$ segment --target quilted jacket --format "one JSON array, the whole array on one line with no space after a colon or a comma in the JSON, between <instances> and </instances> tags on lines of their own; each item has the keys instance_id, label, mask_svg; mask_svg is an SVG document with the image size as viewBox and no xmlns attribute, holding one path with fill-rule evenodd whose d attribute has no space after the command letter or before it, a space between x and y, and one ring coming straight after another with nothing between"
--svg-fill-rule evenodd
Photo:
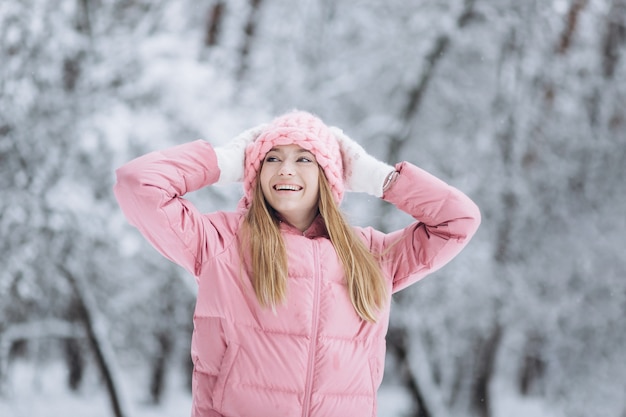
<instances>
[{"instance_id":1,"label":"quilted jacket","mask_svg":"<svg viewBox=\"0 0 626 417\"><path fill-rule=\"evenodd\" d=\"M244 210L203 214L183 196L187 193L215 183L220 174L213 148L208 142L196 141L159 152L154 152L135 159L117 170L116 197L127 218L162 254L194 275L198 285L191 353L194 365L192 417L335 417L376 415L376 393L383 376L385 341L389 318L389 301L375 324L364 321L355 313L348 294L341 264L327 235L323 221L320 217L303 233L286 223L279 224L288 254L288 301L273 311L259 305L240 255L239 232ZM401 175L382 197L416 220L403 229L387 234L371 228L355 227L356 231L373 253L381 254L380 263L390 294L406 287L446 264L466 245L480 223L479 209L466 195L410 163L404 162L395 166Z\"/></svg>"}]
</instances>

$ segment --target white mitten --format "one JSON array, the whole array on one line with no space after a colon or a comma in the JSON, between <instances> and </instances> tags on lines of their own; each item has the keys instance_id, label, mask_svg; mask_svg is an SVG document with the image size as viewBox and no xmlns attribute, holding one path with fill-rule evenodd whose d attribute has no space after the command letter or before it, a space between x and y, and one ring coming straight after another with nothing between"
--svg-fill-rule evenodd
<instances>
[{"instance_id":1,"label":"white mitten","mask_svg":"<svg viewBox=\"0 0 626 417\"><path fill-rule=\"evenodd\" d=\"M244 168L245 150L248 144L253 143L267 125L261 124L245 131L240 134L226 144L218 147L214 148L217 157L217 161L220 172L220 176L217 184L225 184L242 181L244 172Z\"/></svg>"},{"instance_id":2,"label":"white mitten","mask_svg":"<svg viewBox=\"0 0 626 417\"><path fill-rule=\"evenodd\" d=\"M357 192L364 192L381 198L383 194L383 187L388 177L396 170L392 166L378 160L369 154L357 143L344 134L342 130L336 127L330 127L339 144L342 154L344 170L344 180L347 188L352 191Z\"/></svg>"}]
</instances>

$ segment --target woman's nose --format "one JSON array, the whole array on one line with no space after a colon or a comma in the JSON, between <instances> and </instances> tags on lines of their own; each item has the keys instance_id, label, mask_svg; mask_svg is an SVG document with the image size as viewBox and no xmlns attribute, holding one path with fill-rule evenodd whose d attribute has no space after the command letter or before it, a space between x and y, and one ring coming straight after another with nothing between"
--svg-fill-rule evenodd
<instances>
[{"instance_id":1,"label":"woman's nose","mask_svg":"<svg viewBox=\"0 0 626 417\"><path fill-rule=\"evenodd\" d=\"M288 161L283 161L280 166L279 171L279 175L284 175L282 176L289 175L293 175L294 173L294 168L292 163Z\"/></svg>"}]
</instances>

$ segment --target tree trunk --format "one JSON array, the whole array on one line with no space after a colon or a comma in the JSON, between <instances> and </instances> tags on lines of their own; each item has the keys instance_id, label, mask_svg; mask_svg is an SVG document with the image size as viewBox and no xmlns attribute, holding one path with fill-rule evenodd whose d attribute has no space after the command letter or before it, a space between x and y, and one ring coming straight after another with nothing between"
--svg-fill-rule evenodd
<instances>
[{"instance_id":1,"label":"tree trunk","mask_svg":"<svg viewBox=\"0 0 626 417\"><path fill-rule=\"evenodd\" d=\"M204 41L204 45L207 47L211 47L217 45L219 38L226 7L225 2L221 0L217 0L214 4L210 9L208 13Z\"/></svg>"},{"instance_id":2,"label":"tree trunk","mask_svg":"<svg viewBox=\"0 0 626 417\"><path fill-rule=\"evenodd\" d=\"M500 325L496 324L486 339L478 341L475 372L472 393L472 406L479 417L491 417L492 412L491 407L490 391L489 389L492 378L494 372L497 349L500 343L502 332Z\"/></svg>"},{"instance_id":3,"label":"tree trunk","mask_svg":"<svg viewBox=\"0 0 626 417\"><path fill-rule=\"evenodd\" d=\"M257 22L258 14L262 0L249 0L250 6L247 20L244 29L244 37L241 49L240 50L240 62L237 74L237 79L242 80L248 68L248 60L253 40L256 33Z\"/></svg>"},{"instance_id":4,"label":"tree trunk","mask_svg":"<svg viewBox=\"0 0 626 417\"><path fill-rule=\"evenodd\" d=\"M558 54L565 54L568 50L572 42L572 39L576 29L580 13L584 9L588 2L588 0L575 0L571 5L567 17L566 22L566 26L561 36L557 50Z\"/></svg>"},{"instance_id":5,"label":"tree trunk","mask_svg":"<svg viewBox=\"0 0 626 417\"><path fill-rule=\"evenodd\" d=\"M78 327L76 323L67 320L47 319L43 319L13 324L5 324L0 333L0 395L2 395L6 381L8 366L11 361L18 357L25 357L31 344L38 344L40 339L80 340L85 337L83 329Z\"/></svg>"},{"instance_id":6,"label":"tree trunk","mask_svg":"<svg viewBox=\"0 0 626 417\"><path fill-rule=\"evenodd\" d=\"M519 378L518 382L519 390L523 395L527 395L531 394L537 383L543 376L546 368L546 364L541 355L541 346L543 343L542 337L535 335L531 335L527 337L524 349L524 355L522 361L522 365L519 374Z\"/></svg>"},{"instance_id":7,"label":"tree trunk","mask_svg":"<svg viewBox=\"0 0 626 417\"><path fill-rule=\"evenodd\" d=\"M83 379L85 363L80 344L78 340L73 338L64 339L64 347L65 357L68 368L68 380L67 380L69 388L73 391L77 391Z\"/></svg>"},{"instance_id":8,"label":"tree trunk","mask_svg":"<svg viewBox=\"0 0 626 417\"><path fill-rule=\"evenodd\" d=\"M397 359L399 375L404 386L408 389L415 404L414 408L415 412L411 414L407 414L406 417L433 417L433 416L425 400L416 377L412 372L408 364L408 349L409 349L406 329L402 328L394 327L389 329L387 340L389 351Z\"/></svg>"},{"instance_id":9,"label":"tree trunk","mask_svg":"<svg viewBox=\"0 0 626 417\"><path fill-rule=\"evenodd\" d=\"M620 58L620 48L626 41L626 0L614 0L611 7L611 10L608 15L608 23L606 26L606 32L603 43L603 68L604 76L608 79L614 78L613 77Z\"/></svg>"},{"instance_id":10,"label":"tree trunk","mask_svg":"<svg viewBox=\"0 0 626 417\"><path fill-rule=\"evenodd\" d=\"M113 350L108 341L108 338L104 329L104 318L102 318L97 310L95 301L92 296L90 291L78 276L74 274L61 264L57 264L57 268L69 282L76 295L77 307L81 311L80 317L95 357L97 365L100 370L105 383L114 417L126 417L130 415L123 400L123 396L120 392L121 387L118 379L118 375L115 363Z\"/></svg>"},{"instance_id":11,"label":"tree trunk","mask_svg":"<svg viewBox=\"0 0 626 417\"><path fill-rule=\"evenodd\" d=\"M171 355L173 344L172 338L166 330L156 336L158 343L158 351L153 360L150 390L151 397L154 404L159 404L161 400L163 391L165 386L165 379L167 372L167 364Z\"/></svg>"}]
</instances>

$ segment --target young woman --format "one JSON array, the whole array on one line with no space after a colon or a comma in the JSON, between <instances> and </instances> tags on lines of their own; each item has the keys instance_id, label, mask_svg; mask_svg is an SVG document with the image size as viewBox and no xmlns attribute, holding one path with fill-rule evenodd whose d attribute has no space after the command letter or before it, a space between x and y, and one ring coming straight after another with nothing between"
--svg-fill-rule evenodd
<instances>
[{"instance_id":1,"label":"young woman","mask_svg":"<svg viewBox=\"0 0 626 417\"><path fill-rule=\"evenodd\" d=\"M373 158L339 129L327 126L313 114L296 111L280 116L268 124L248 130L223 147L213 147L205 141L196 141L140 157L117 170L115 194L128 220L166 257L182 266L195 276L199 287L192 340L193 378L192 417L297 416L339 417L376 415L376 393L382 379L391 295L443 266L462 250L476 230L481 218L477 207L466 195L406 161L393 167ZM387 235L371 228L349 227L339 209L345 189L379 196L415 218L415 223ZM211 184L243 180L244 195L236 211L201 214L183 195Z\"/></svg>"}]
</instances>

